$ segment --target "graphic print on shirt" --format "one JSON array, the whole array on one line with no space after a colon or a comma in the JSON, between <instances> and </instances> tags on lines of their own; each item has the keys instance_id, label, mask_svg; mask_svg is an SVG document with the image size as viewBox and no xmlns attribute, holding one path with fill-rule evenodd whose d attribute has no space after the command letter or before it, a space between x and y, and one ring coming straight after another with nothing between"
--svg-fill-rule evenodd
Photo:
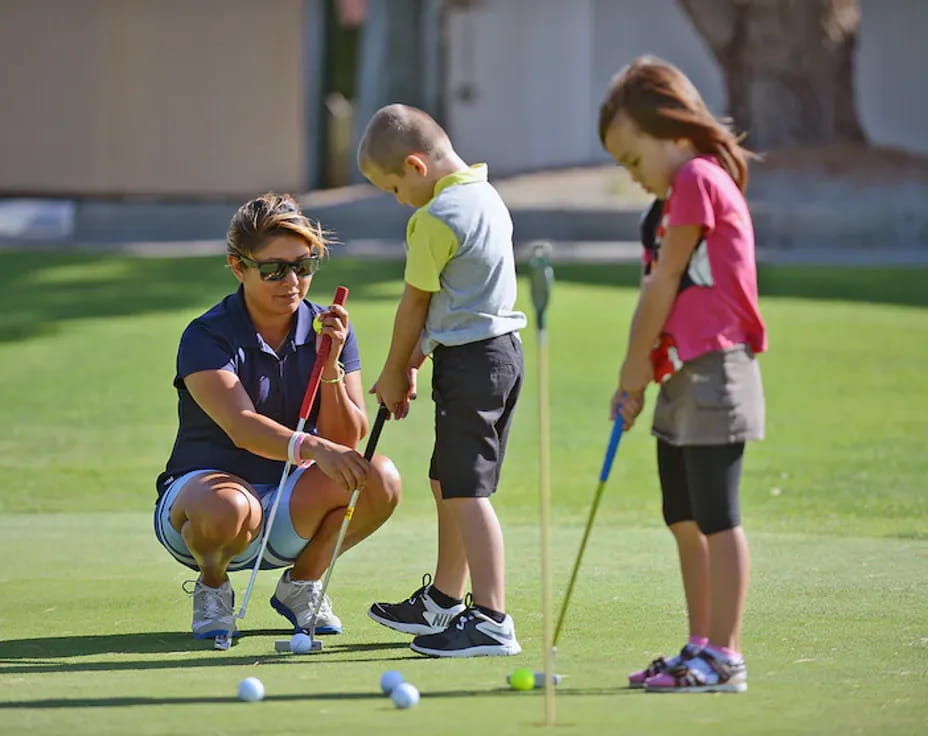
<instances>
[{"instance_id":1,"label":"graphic print on shirt","mask_svg":"<svg viewBox=\"0 0 928 736\"><path fill-rule=\"evenodd\" d=\"M660 248L669 221L671 189L666 200L656 199L641 219L641 240L648 253L644 269L645 275L650 274L654 263L658 261ZM691 255L686 270L681 279L677 294L692 286L712 287L714 283L708 256L707 243L703 236Z\"/></svg>"}]
</instances>

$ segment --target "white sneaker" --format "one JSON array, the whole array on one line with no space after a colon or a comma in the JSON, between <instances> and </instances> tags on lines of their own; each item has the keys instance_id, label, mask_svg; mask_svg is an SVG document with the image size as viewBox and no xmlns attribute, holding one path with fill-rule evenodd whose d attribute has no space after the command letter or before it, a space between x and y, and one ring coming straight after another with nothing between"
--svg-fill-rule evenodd
<instances>
[{"instance_id":1,"label":"white sneaker","mask_svg":"<svg viewBox=\"0 0 928 736\"><path fill-rule=\"evenodd\" d=\"M272 607L292 624L296 630L309 631L314 610L322 592L322 582L318 580L290 580L290 570L286 570L278 582L274 596L270 600ZM338 616L334 613L329 596L325 595L321 603L315 624L314 635L337 634L342 633L342 624Z\"/></svg>"},{"instance_id":2,"label":"white sneaker","mask_svg":"<svg viewBox=\"0 0 928 736\"><path fill-rule=\"evenodd\" d=\"M217 588L206 586L199 577L195 582L192 594L193 598L193 607L192 630L194 638L205 639L219 637L233 637L238 635L234 614L234 594L231 584L228 580Z\"/></svg>"}]
</instances>

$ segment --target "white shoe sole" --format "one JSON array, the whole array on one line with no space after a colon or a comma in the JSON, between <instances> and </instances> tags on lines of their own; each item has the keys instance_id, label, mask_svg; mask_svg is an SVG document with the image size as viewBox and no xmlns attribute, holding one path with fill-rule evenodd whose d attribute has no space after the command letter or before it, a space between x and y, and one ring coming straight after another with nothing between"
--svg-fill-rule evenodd
<instances>
[{"instance_id":1,"label":"white shoe sole","mask_svg":"<svg viewBox=\"0 0 928 736\"><path fill-rule=\"evenodd\" d=\"M454 650L434 649L410 643L410 649L421 654L433 657L457 657L461 658L483 656L511 656L520 654L522 650L520 645L517 642L509 645L490 645L470 647L466 649Z\"/></svg>"},{"instance_id":2,"label":"white shoe sole","mask_svg":"<svg viewBox=\"0 0 928 736\"><path fill-rule=\"evenodd\" d=\"M645 687L646 692L656 693L742 693L747 691L748 687L746 682L734 683L729 682L722 684L700 686L657 688Z\"/></svg>"},{"instance_id":3,"label":"white shoe sole","mask_svg":"<svg viewBox=\"0 0 928 736\"><path fill-rule=\"evenodd\" d=\"M421 635L435 634L444 631L444 627L435 627L422 624L407 623L394 621L380 616L370 609L368 609L368 616L374 621L397 632L416 636Z\"/></svg>"}]
</instances>

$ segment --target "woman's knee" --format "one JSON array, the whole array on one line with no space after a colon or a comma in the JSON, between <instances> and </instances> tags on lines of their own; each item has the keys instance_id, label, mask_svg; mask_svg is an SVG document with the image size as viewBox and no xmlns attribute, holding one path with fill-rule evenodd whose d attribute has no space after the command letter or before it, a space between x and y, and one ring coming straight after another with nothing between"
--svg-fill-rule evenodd
<instances>
[{"instance_id":1,"label":"woman's knee","mask_svg":"<svg viewBox=\"0 0 928 736\"><path fill-rule=\"evenodd\" d=\"M260 529L262 512L259 500L243 488L225 487L216 489L211 489L199 494L184 507L184 514L193 531L198 538L205 539L219 543L236 539L245 534L254 534Z\"/></svg>"}]
</instances>

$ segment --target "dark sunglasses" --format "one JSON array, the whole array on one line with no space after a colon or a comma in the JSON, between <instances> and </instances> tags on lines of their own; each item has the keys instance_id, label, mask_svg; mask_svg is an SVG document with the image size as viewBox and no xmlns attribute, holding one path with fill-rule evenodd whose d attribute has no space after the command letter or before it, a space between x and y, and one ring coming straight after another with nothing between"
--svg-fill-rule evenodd
<instances>
[{"instance_id":1,"label":"dark sunglasses","mask_svg":"<svg viewBox=\"0 0 928 736\"><path fill-rule=\"evenodd\" d=\"M259 261L239 255L238 258L249 267L256 268L262 281L281 281L287 276L288 270L292 270L298 278L306 278L314 274L319 269L320 261L319 256L308 256L292 262L281 260L271 260Z\"/></svg>"}]
</instances>

